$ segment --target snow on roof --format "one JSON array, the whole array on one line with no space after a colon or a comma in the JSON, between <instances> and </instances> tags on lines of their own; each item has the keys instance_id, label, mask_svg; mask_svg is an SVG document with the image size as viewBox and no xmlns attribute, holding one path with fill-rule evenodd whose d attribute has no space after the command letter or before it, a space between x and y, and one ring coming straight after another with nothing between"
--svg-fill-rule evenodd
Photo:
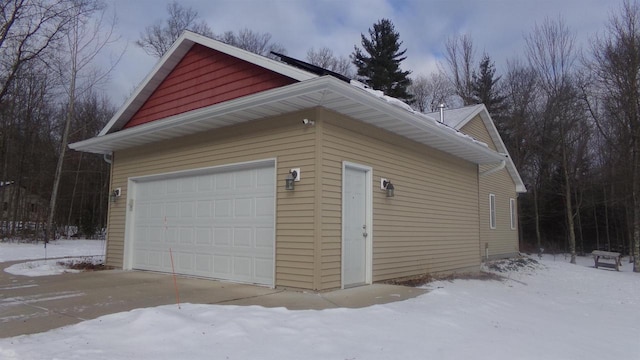
<instances>
[{"instance_id":1,"label":"snow on roof","mask_svg":"<svg viewBox=\"0 0 640 360\"><path fill-rule=\"evenodd\" d=\"M459 136L470 140L475 143L488 147L487 144L461 132L448 123L440 123L435 117L420 112L414 109L409 105L402 101L396 98L385 95L382 91L372 89L362 82L355 80L351 80L350 84L366 91L374 95L390 104L401 108L417 116L421 121L430 122L449 130Z\"/></svg>"},{"instance_id":2,"label":"snow on roof","mask_svg":"<svg viewBox=\"0 0 640 360\"><path fill-rule=\"evenodd\" d=\"M479 103L478 105L466 106L461 108L451 109L444 109L444 123L449 126L453 128L458 129L463 126L462 122L468 119L473 113L478 111L483 105ZM427 115L439 118L439 111L427 113Z\"/></svg>"},{"instance_id":3,"label":"snow on roof","mask_svg":"<svg viewBox=\"0 0 640 360\"><path fill-rule=\"evenodd\" d=\"M296 108L308 103L308 99L301 95L289 94L289 88L306 88L306 82L311 90L316 83L330 87L337 93L351 89L363 91L371 96L374 103L379 100L393 108L400 109L401 113L392 114L383 109L377 109L392 118L386 118L384 122L400 122L400 125L416 127L424 140L436 137L449 138L446 134L450 134L449 142L454 139L464 140L459 144L451 145L465 147L464 143L490 150L487 144L459 131L454 127L438 122L435 118L415 110L403 101L386 95L381 91L375 90L356 80L352 80L342 89L336 84L322 80L318 75L285 63L275 61L193 33L185 32L159 62L130 98L95 138L69 145L72 149L103 153L116 149L116 144L120 148L133 145L138 145L154 140L158 140L157 134L170 128L172 132L164 134L164 138L169 138L180 133L184 135L184 129L178 131L180 126L175 124L178 120L199 114L234 106L235 112L246 112L243 116L235 117L234 123L255 119L256 108L250 112L237 107L237 102L249 106L259 100L264 101L286 97L298 96L295 100L278 107L285 111L292 107ZM207 108L199 109L172 117L162 124L153 124L146 127L135 128L120 133L121 128L164 79L194 43L202 45L295 79L299 81L298 85L292 85ZM495 159L497 154L481 151L485 155L477 156L478 148L473 151L466 149L466 156L459 152L451 153L471 161L480 161L478 157L486 156ZM218 120L207 116L210 120L197 120L208 122L208 129L214 128L225 122L221 115ZM352 98L348 92L345 97L358 101L363 105L369 101L358 97ZM192 122L182 124L189 129L186 133L199 130L195 125L190 128ZM416 138L415 130L413 135L405 133L401 135L412 139ZM447 152L451 151L450 146L440 146L439 149ZM154 127L156 134L146 134L150 126ZM325 104L324 97L319 97L317 105ZM104 136L113 133L120 134L105 138ZM407 119L400 119L405 112ZM377 107L372 102L369 106ZM326 76L335 80L334 76Z\"/></svg>"},{"instance_id":4,"label":"snow on roof","mask_svg":"<svg viewBox=\"0 0 640 360\"><path fill-rule=\"evenodd\" d=\"M445 124L459 130L463 127L477 115L479 115L484 123L499 153L507 154L507 169L516 185L517 192L526 192L526 188L512 160L504 143L493 122L489 113L484 104L477 104L449 110L444 109L444 116L443 120ZM426 115L440 116L439 112L433 112Z\"/></svg>"}]
</instances>

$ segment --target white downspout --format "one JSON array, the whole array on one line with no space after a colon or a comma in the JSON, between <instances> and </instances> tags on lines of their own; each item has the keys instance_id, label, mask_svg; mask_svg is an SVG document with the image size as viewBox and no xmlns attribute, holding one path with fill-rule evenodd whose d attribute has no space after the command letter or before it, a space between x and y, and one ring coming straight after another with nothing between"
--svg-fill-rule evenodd
<instances>
[{"instance_id":1,"label":"white downspout","mask_svg":"<svg viewBox=\"0 0 640 360\"><path fill-rule=\"evenodd\" d=\"M111 165L112 163L112 154L104 154L103 157L104 161Z\"/></svg>"}]
</instances>

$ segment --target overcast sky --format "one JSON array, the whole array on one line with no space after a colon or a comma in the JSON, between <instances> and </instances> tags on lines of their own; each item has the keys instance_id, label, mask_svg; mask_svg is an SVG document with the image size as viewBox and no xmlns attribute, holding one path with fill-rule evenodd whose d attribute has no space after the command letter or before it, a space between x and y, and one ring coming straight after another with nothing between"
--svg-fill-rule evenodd
<instances>
[{"instance_id":1,"label":"overcast sky","mask_svg":"<svg viewBox=\"0 0 640 360\"><path fill-rule=\"evenodd\" d=\"M246 28L272 34L272 39L284 46L289 56L304 60L309 48L329 47L338 55L349 56L355 44L360 44L360 33L366 33L378 19L387 18L393 22L407 51L407 58L402 64L403 70L411 70L412 76L434 72L437 63L441 61L446 39L457 34L471 34L479 56L486 51L495 61L500 73L507 59L519 58L524 60L525 35L531 32L536 23L541 24L546 17L562 17L583 47L588 47L589 41L597 34L603 33L611 14L619 11L623 0L403 0L184 0L180 3L197 11L215 33ZM115 105L120 105L158 61L145 53L134 44L146 27L167 17L166 7L170 0L107 0L110 12L116 14L118 21L116 30L121 37L120 47L127 46L124 55L112 74L107 90Z\"/></svg>"}]
</instances>

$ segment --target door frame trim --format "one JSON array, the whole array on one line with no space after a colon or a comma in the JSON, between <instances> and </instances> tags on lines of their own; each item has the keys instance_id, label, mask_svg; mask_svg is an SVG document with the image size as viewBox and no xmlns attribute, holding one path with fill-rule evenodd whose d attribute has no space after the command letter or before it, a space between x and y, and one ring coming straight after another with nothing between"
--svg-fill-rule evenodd
<instances>
[{"instance_id":1,"label":"door frame trim","mask_svg":"<svg viewBox=\"0 0 640 360\"><path fill-rule=\"evenodd\" d=\"M373 188L372 183L372 167L347 161L343 161L342 166L342 180L341 203L341 289L345 288L344 274L345 262L344 250L345 246L345 230L344 226L345 220L345 200L346 168L360 170L365 172L365 221L368 235L365 242L365 284L372 284L372 253L373 235L372 192Z\"/></svg>"}]
</instances>

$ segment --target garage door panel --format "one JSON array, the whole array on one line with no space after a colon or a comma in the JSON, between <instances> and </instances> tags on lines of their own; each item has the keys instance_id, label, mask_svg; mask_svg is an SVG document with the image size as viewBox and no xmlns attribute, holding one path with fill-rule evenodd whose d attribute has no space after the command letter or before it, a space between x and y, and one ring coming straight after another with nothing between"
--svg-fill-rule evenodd
<instances>
[{"instance_id":1,"label":"garage door panel","mask_svg":"<svg viewBox=\"0 0 640 360\"><path fill-rule=\"evenodd\" d=\"M195 241L196 245L211 245L213 240L213 233L211 228L209 227L197 227L196 230L195 237Z\"/></svg>"},{"instance_id":2,"label":"garage door panel","mask_svg":"<svg viewBox=\"0 0 640 360\"><path fill-rule=\"evenodd\" d=\"M195 202L193 201L181 201L179 209L180 219L190 219L194 217L194 212Z\"/></svg>"},{"instance_id":3,"label":"garage door panel","mask_svg":"<svg viewBox=\"0 0 640 360\"><path fill-rule=\"evenodd\" d=\"M195 177L183 177L185 178L180 178L173 180L177 182L178 186L178 191L182 194L196 193L195 179Z\"/></svg>"},{"instance_id":4,"label":"garage door panel","mask_svg":"<svg viewBox=\"0 0 640 360\"><path fill-rule=\"evenodd\" d=\"M200 254L196 254L195 259L195 270L199 276L200 275L207 276L208 274L212 274L213 270L212 264L213 260L211 255Z\"/></svg>"},{"instance_id":5,"label":"garage door panel","mask_svg":"<svg viewBox=\"0 0 640 360\"><path fill-rule=\"evenodd\" d=\"M174 261L176 262L175 267L178 273L183 273L192 274L194 269L194 259L195 254L190 253L178 252L173 254L174 256Z\"/></svg>"},{"instance_id":6,"label":"garage door panel","mask_svg":"<svg viewBox=\"0 0 640 360\"><path fill-rule=\"evenodd\" d=\"M256 179L256 188L262 190L262 189L266 190L273 189L274 185L274 176L272 169L268 168L255 169Z\"/></svg>"},{"instance_id":7,"label":"garage door panel","mask_svg":"<svg viewBox=\"0 0 640 360\"><path fill-rule=\"evenodd\" d=\"M249 228L235 227L233 233L233 247L251 247L253 240L253 228Z\"/></svg>"},{"instance_id":8,"label":"garage door panel","mask_svg":"<svg viewBox=\"0 0 640 360\"><path fill-rule=\"evenodd\" d=\"M181 227L180 230L180 243L184 245L185 244L192 244L194 243L193 238L193 228L191 227Z\"/></svg>"},{"instance_id":9,"label":"garage door panel","mask_svg":"<svg viewBox=\"0 0 640 360\"><path fill-rule=\"evenodd\" d=\"M196 180L197 191L200 192L209 192L214 189L213 188L213 182L214 177L211 175L203 175L197 177Z\"/></svg>"},{"instance_id":10,"label":"garage door panel","mask_svg":"<svg viewBox=\"0 0 640 360\"><path fill-rule=\"evenodd\" d=\"M163 242L164 234L164 229L160 226L149 226L147 231L146 233L147 237L146 240L151 243L158 243L158 244Z\"/></svg>"},{"instance_id":11,"label":"garage door panel","mask_svg":"<svg viewBox=\"0 0 640 360\"><path fill-rule=\"evenodd\" d=\"M170 200L166 202L158 201L149 202L149 206L160 211L154 214L156 220L162 220L163 222L174 221L178 218L180 213L179 210L179 201L172 201ZM164 217L161 219L157 218L160 216Z\"/></svg>"},{"instance_id":12,"label":"garage door panel","mask_svg":"<svg viewBox=\"0 0 640 360\"><path fill-rule=\"evenodd\" d=\"M221 278L230 278L231 274L231 257L226 255L214 255L213 258L214 276Z\"/></svg>"},{"instance_id":13,"label":"garage door panel","mask_svg":"<svg viewBox=\"0 0 640 360\"><path fill-rule=\"evenodd\" d=\"M255 187L254 183L255 171L248 170L245 170L234 173L233 177L234 181L234 189L250 189Z\"/></svg>"},{"instance_id":14,"label":"garage door panel","mask_svg":"<svg viewBox=\"0 0 640 360\"><path fill-rule=\"evenodd\" d=\"M147 251L146 261L149 266L159 268L162 266L162 259L163 255L162 253L157 251L156 251L151 250Z\"/></svg>"},{"instance_id":15,"label":"garage door panel","mask_svg":"<svg viewBox=\"0 0 640 360\"><path fill-rule=\"evenodd\" d=\"M274 231L273 227L256 227L255 232L255 247L269 250L273 250L273 235Z\"/></svg>"},{"instance_id":16,"label":"garage door panel","mask_svg":"<svg viewBox=\"0 0 640 360\"><path fill-rule=\"evenodd\" d=\"M233 204L234 208L233 212L233 216L237 218L240 217L249 217L253 214L252 198L238 198L233 200Z\"/></svg>"},{"instance_id":17,"label":"garage door panel","mask_svg":"<svg viewBox=\"0 0 640 360\"><path fill-rule=\"evenodd\" d=\"M214 201L214 218L230 218L233 213L233 201L230 199L220 199Z\"/></svg>"},{"instance_id":18,"label":"garage door panel","mask_svg":"<svg viewBox=\"0 0 640 360\"><path fill-rule=\"evenodd\" d=\"M178 231L179 229L172 227L170 228L165 228L164 231L163 242L169 245L177 244L178 242Z\"/></svg>"},{"instance_id":19,"label":"garage door panel","mask_svg":"<svg viewBox=\"0 0 640 360\"><path fill-rule=\"evenodd\" d=\"M213 213L212 212L212 201L210 200L200 200L197 202L196 209L196 214L197 218L211 218Z\"/></svg>"},{"instance_id":20,"label":"garage door panel","mask_svg":"<svg viewBox=\"0 0 640 360\"><path fill-rule=\"evenodd\" d=\"M163 271L172 271L168 253L170 247L174 255L175 266L178 273L269 285L273 284L275 196L274 166L264 166L259 168L199 175L170 178L137 183L134 215L133 268Z\"/></svg>"},{"instance_id":21,"label":"garage door panel","mask_svg":"<svg viewBox=\"0 0 640 360\"><path fill-rule=\"evenodd\" d=\"M254 276L258 277L256 278L261 278L261 274L269 274L273 273L273 262L271 258L266 258L256 257L254 260L255 267L255 271ZM267 280L266 278L262 278L263 280Z\"/></svg>"},{"instance_id":22,"label":"garage door panel","mask_svg":"<svg viewBox=\"0 0 640 360\"><path fill-rule=\"evenodd\" d=\"M233 229L230 227L215 227L214 232L214 238L213 238L215 246L227 246L231 245L232 233Z\"/></svg>"},{"instance_id":23,"label":"garage door panel","mask_svg":"<svg viewBox=\"0 0 640 360\"><path fill-rule=\"evenodd\" d=\"M253 274L252 267L252 257L246 256L233 256L233 275L243 280L251 278L252 272Z\"/></svg>"},{"instance_id":24,"label":"garage door panel","mask_svg":"<svg viewBox=\"0 0 640 360\"><path fill-rule=\"evenodd\" d=\"M265 217L271 219L274 215L274 201L273 197L255 197L255 217Z\"/></svg>"},{"instance_id":25,"label":"garage door panel","mask_svg":"<svg viewBox=\"0 0 640 360\"><path fill-rule=\"evenodd\" d=\"M229 190L233 188L233 175L230 173L223 173L221 174L217 174L215 177L215 187L216 193L222 192L225 190Z\"/></svg>"}]
</instances>

